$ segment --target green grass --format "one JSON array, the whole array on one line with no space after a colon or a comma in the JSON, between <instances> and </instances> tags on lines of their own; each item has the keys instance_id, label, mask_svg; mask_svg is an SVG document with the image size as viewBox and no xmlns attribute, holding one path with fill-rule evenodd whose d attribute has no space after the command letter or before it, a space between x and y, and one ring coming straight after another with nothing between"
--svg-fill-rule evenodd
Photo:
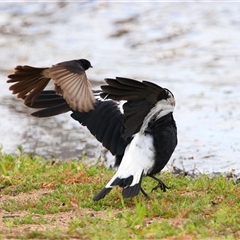
<instances>
[{"instance_id":1,"label":"green grass","mask_svg":"<svg viewBox=\"0 0 240 240\"><path fill-rule=\"evenodd\" d=\"M206 175L202 175L195 179L181 176L173 176L171 172L165 172L160 175L161 179L171 187L168 191L164 193L158 190L151 193L151 189L156 185L155 181L149 178L143 178L143 188L152 196L150 200L145 199L143 194L131 199L121 199L121 188L115 188L102 200L95 202L91 198L102 189L115 172L107 169L99 163L91 166L75 160L67 161L45 160L40 157L25 156L19 147L19 155L16 156L0 153L0 185L1 189L0 215L4 216L0 223L0 238L41 239L68 239L72 238L87 239L211 239L236 239L240 237L240 186L222 176L211 178Z\"/></svg>"}]
</instances>

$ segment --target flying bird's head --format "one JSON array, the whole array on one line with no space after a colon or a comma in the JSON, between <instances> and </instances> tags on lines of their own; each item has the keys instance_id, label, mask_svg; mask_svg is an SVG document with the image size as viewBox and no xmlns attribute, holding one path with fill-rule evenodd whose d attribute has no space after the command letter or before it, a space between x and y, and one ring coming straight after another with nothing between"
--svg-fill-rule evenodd
<instances>
[{"instance_id":1,"label":"flying bird's head","mask_svg":"<svg viewBox=\"0 0 240 240\"><path fill-rule=\"evenodd\" d=\"M91 61L89 61L85 59L80 59L78 60L84 69L85 70L90 69L88 68L92 68L92 66L90 62Z\"/></svg>"}]
</instances>

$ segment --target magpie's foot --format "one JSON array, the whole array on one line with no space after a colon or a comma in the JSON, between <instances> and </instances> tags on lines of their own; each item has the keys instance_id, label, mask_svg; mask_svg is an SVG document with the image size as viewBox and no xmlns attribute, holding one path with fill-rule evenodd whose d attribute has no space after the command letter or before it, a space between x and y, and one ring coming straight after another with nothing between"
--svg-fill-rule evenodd
<instances>
[{"instance_id":1,"label":"magpie's foot","mask_svg":"<svg viewBox=\"0 0 240 240\"><path fill-rule=\"evenodd\" d=\"M143 194L146 198L147 199L151 199L151 197L144 191L142 187L140 189Z\"/></svg>"},{"instance_id":2,"label":"magpie's foot","mask_svg":"<svg viewBox=\"0 0 240 240\"><path fill-rule=\"evenodd\" d=\"M166 192L166 189L170 189L170 187L166 186L166 184L161 180L155 177L156 176L148 175L159 183L153 188L151 192L158 189L159 188L164 192Z\"/></svg>"},{"instance_id":3,"label":"magpie's foot","mask_svg":"<svg viewBox=\"0 0 240 240\"><path fill-rule=\"evenodd\" d=\"M163 184L162 180L161 183L159 180L158 184L150 191L152 192L158 189L159 188L164 192L166 192L166 189L170 189L170 187L166 186L164 182Z\"/></svg>"}]
</instances>

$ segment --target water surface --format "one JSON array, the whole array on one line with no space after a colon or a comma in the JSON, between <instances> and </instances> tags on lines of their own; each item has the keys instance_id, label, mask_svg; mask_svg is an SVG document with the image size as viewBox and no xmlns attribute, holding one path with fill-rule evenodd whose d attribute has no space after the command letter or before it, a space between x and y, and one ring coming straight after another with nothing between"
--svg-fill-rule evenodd
<instances>
[{"instance_id":1,"label":"water surface","mask_svg":"<svg viewBox=\"0 0 240 240\"><path fill-rule=\"evenodd\" d=\"M86 3L0 3L0 44L1 48L0 65L0 107L1 111L0 132L0 142L3 147L3 151L9 153L17 153L17 145L22 145L26 153L40 154L46 157L55 156L62 159L79 158L86 152L90 159L96 159L101 155L105 157L105 151L86 129L70 118L69 113L47 119L37 119L30 116L31 110L24 107L21 101L16 99L8 89L7 76L17 64L30 65L41 67L48 66L66 60L81 58L86 58L90 60L94 68L87 72L90 79L94 81L95 88L102 84L105 77L123 76L143 80L149 80L169 89L174 93L177 103L174 115L178 126L179 145L167 167L171 167L173 159L175 165L189 169L197 169L202 172L230 171L234 169L240 173L240 146L239 142L240 130L240 44L240 3L107 3L93 1Z\"/></svg>"}]
</instances>

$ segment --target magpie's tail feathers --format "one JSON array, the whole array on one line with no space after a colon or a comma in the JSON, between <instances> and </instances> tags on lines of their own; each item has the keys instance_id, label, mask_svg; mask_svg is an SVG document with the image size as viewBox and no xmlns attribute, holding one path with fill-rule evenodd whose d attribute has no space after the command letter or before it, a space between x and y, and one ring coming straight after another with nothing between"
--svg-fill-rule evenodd
<instances>
[{"instance_id":1,"label":"magpie's tail feathers","mask_svg":"<svg viewBox=\"0 0 240 240\"><path fill-rule=\"evenodd\" d=\"M95 201L97 201L103 198L111 191L114 186L119 186L123 188L122 193L123 198L130 198L138 195L140 191L141 187L141 183L143 175L143 171L139 172L136 173L136 174L126 177L122 178L118 176L118 171L109 182L93 199Z\"/></svg>"},{"instance_id":2,"label":"magpie's tail feathers","mask_svg":"<svg viewBox=\"0 0 240 240\"><path fill-rule=\"evenodd\" d=\"M96 195L95 196L93 199L94 201L98 201L106 196L112 189L113 188L105 188L107 187L104 188Z\"/></svg>"},{"instance_id":3,"label":"magpie's tail feathers","mask_svg":"<svg viewBox=\"0 0 240 240\"><path fill-rule=\"evenodd\" d=\"M141 183L140 182L136 184L136 185L124 188L123 187L122 194L123 198L130 198L138 195L140 191L141 187Z\"/></svg>"},{"instance_id":4,"label":"magpie's tail feathers","mask_svg":"<svg viewBox=\"0 0 240 240\"><path fill-rule=\"evenodd\" d=\"M9 75L8 78L10 78L6 81L9 83L15 83L8 88L11 90L13 94L18 94L17 97L25 100L25 104L31 102L33 103L39 95L47 85L49 83L50 79L49 77L44 76L44 73L47 68L37 68L29 66L17 66L14 73Z\"/></svg>"},{"instance_id":5,"label":"magpie's tail feathers","mask_svg":"<svg viewBox=\"0 0 240 240\"><path fill-rule=\"evenodd\" d=\"M123 188L122 193L123 198L130 198L138 195L140 191L141 187L141 184L143 175L143 171L140 171L134 175L133 179L132 184Z\"/></svg>"}]
</instances>

